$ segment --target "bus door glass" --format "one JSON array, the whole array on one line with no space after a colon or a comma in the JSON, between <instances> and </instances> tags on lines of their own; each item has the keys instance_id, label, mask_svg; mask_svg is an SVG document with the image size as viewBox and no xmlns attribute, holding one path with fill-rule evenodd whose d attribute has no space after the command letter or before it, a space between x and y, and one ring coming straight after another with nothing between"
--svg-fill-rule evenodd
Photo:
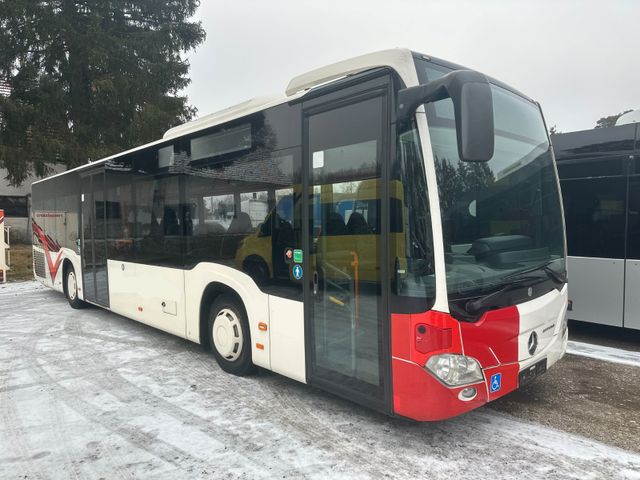
<instances>
[{"instance_id":1,"label":"bus door glass","mask_svg":"<svg viewBox=\"0 0 640 480\"><path fill-rule=\"evenodd\" d=\"M383 153L383 127L386 97L381 96L309 115L306 122L308 143L307 156L309 179L309 261L305 261L305 285L309 288L307 313L311 339L307 358L311 365L310 374L311 381L344 393L365 395L365 401L382 400L384 393L382 331L383 319L381 269L382 261L381 208L381 160Z\"/></svg>"},{"instance_id":2,"label":"bus door glass","mask_svg":"<svg viewBox=\"0 0 640 480\"><path fill-rule=\"evenodd\" d=\"M107 269L106 235L105 220L105 201L104 188L105 182L104 171L93 173L82 179L82 237L83 243L82 256L84 299L105 306L109 305Z\"/></svg>"}]
</instances>

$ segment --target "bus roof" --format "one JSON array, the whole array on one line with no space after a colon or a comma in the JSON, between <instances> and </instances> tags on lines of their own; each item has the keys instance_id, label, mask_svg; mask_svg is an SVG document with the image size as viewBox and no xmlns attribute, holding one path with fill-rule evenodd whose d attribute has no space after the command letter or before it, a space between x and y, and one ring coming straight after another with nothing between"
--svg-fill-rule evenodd
<instances>
[{"instance_id":1,"label":"bus roof","mask_svg":"<svg viewBox=\"0 0 640 480\"><path fill-rule=\"evenodd\" d=\"M169 139L230 121L301 97L313 88L324 85L335 80L376 68L389 67L396 71L406 84L413 85L417 84L417 77L413 63L412 52L407 49L396 48L363 55L325 66L300 75L294 78L289 82L284 95L275 95L251 99L236 105L202 117L193 121L174 127L164 134L163 139Z\"/></svg>"},{"instance_id":2,"label":"bus roof","mask_svg":"<svg viewBox=\"0 0 640 480\"><path fill-rule=\"evenodd\" d=\"M68 172L91 168L114 158L165 142L168 140L224 123L284 103L300 98L312 89L342 78L376 68L388 67L396 71L405 84L410 86L419 84L413 63L412 53L409 49L395 48L362 55L313 70L293 78L289 83L284 94L274 95L251 99L236 105L169 129L160 139L113 155L37 181L32 184L62 175Z\"/></svg>"}]
</instances>

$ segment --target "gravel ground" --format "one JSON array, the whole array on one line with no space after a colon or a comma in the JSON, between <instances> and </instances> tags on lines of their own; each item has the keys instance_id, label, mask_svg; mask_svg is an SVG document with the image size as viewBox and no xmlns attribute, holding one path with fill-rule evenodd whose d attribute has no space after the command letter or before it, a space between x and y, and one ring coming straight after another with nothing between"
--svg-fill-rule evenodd
<instances>
[{"instance_id":1,"label":"gravel ground","mask_svg":"<svg viewBox=\"0 0 640 480\"><path fill-rule=\"evenodd\" d=\"M198 346L100 309L71 310L62 295L28 282L0 286L0 479L130 478L410 478L621 478L640 479L638 415L640 406L634 396L639 390L638 368L569 355L538 381L484 408L450 421L427 424L412 423L387 417L277 375L264 372L246 379L223 374L212 357Z\"/></svg>"}]
</instances>

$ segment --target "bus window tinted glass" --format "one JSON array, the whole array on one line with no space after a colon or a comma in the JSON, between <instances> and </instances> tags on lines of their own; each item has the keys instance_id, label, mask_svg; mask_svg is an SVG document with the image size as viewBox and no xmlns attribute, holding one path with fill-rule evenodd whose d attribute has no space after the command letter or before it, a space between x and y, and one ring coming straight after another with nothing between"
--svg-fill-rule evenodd
<instances>
[{"instance_id":1,"label":"bus window tinted glass","mask_svg":"<svg viewBox=\"0 0 640 480\"><path fill-rule=\"evenodd\" d=\"M198 163L188 170L185 187L187 205L192 212L193 235L185 238L186 267L191 268L201 262L214 262L246 272L261 289L280 296L301 300L301 284L292 277L291 268L284 255L287 249L301 248L300 167L300 153L298 149L270 151L260 146L255 152L222 161L211 160Z\"/></svg>"},{"instance_id":2,"label":"bus window tinted glass","mask_svg":"<svg viewBox=\"0 0 640 480\"><path fill-rule=\"evenodd\" d=\"M197 137L191 140L191 160L194 161L209 157L212 157L235 152L247 150L251 148L251 124L244 124L239 126L227 129L208 135Z\"/></svg>"},{"instance_id":3,"label":"bus window tinted glass","mask_svg":"<svg viewBox=\"0 0 640 480\"><path fill-rule=\"evenodd\" d=\"M626 178L597 178L595 179L568 180L562 181L562 191L564 203L567 233L568 255L584 257L614 258L619 259L624 258L625 206Z\"/></svg>"},{"instance_id":4,"label":"bus window tinted glass","mask_svg":"<svg viewBox=\"0 0 640 480\"><path fill-rule=\"evenodd\" d=\"M133 203L134 198L133 193L131 171L131 157L126 157L108 161L105 166L106 180L106 218L108 258L116 260L134 260L133 247L133 236L135 221L135 209Z\"/></svg>"},{"instance_id":5,"label":"bus window tinted glass","mask_svg":"<svg viewBox=\"0 0 640 480\"><path fill-rule=\"evenodd\" d=\"M28 217L27 196L0 196L0 209L4 210L5 216L9 218L10 217Z\"/></svg>"},{"instance_id":6,"label":"bus window tinted glass","mask_svg":"<svg viewBox=\"0 0 640 480\"><path fill-rule=\"evenodd\" d=\"M33 201L32 205L33 239L34 245L44 246L43 240L45 232L51 241L46 245L53 248L66 247L80 254L79 243L81 234L79 220L80 222L80 186L78 173L68 173L68 174L33 185ZM22 197L26 209L27 201L26 197Z\"/></svg>"},{"instance_id":7,"label":"bus window tinted glass","mask_svg":"<svg viewBox=\"0 0 640 480\"><path fill-rule=\"evenodd\" d=\"M429 309L435 296L435 283L432 234L428 195L424 165L418 133L414 124L406 125L398 134L396 150L397 155L392 167L390 188L391 214L390 258L391 262L393 311L412 313L424 312ZM403 235L392 235L396 231ZM394 202L398 207L393 208Z\"/></svg>"},{"instance_id":8,"label":"bus window tinted glass","mask_svg":"<svg viewBox=\"0 0 640 480\"><path fill-rule=\"evenodd\" d=\"M179 176L172 173L169 167L159 168L159 151L155 149L149 149L134 154L133 161L133 182L135 211L134 215L135 221L133 243L135 259L140 262L155 265L182 266L181 250L182 232L184 225L183 207L180 201L179 188ZM165 152L163 158L167 157Z\"/></svg>"},{"instance_id":9,"label":"bus window tinted glass","mask_svg":"<svg viewBox=\"0 0 640 480\"><path fill-rule=\"evenodd\" d=\"M543 120L537 105L526 99L497 85L492 85L495 132L495 149L493 157L487 162L477 163L463 162L459 159L451 98L427 105L427 115L438 181L447 267L447 283L450 298L463 304L466 299L503 285L508 275L547 264L561 275L564 273L564 244L561 208L555 167ZM430 81L441 76L448 70L421 61L418 66ZM548 276L541 272L541 281L548 281Z\"/></svg>"},{"instance_id":10,"label":"bus window tinted glass","mask_svg":"<svg viewBox=\"0 0 640 480\"><path fill-rule=\"evenodd\" d=\"M640 260L640 178L636 177L631 177L629 180L629 194L627 216L628 214L627 257L629 259Z\"/></svg>"},{"instance_id":11,"label":"bus window tinted glass","mask_svg":"<svg viewBox=\"0 0 640 480\"><path fill-rule=\"evenodd\" d=\"M606 157L582 159L576 160L572 159L562 160L558 160L558 174L561 179L574 178L582 178L608 176L616 176L625 174L625 166L627 162L628 156L614 156L612 157Z\"/></svg>"}]
</instances>

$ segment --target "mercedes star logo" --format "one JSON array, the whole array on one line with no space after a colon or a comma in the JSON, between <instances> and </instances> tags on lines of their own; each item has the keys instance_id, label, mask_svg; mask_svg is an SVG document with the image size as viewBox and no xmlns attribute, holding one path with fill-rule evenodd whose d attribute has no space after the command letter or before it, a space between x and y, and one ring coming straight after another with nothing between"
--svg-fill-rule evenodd
<instances>
[{"instance_id":1,"label":"mercedes star logo","mask_svg":"<svg viewBox=\"0 0 640 480\"><path fill-rule=\"evenodd\" d=\"M534 355L536 351L538 344L538 336L536 332L532 332L528 340L528 351L530 355Z\"/></svg>"}]
</instances>

